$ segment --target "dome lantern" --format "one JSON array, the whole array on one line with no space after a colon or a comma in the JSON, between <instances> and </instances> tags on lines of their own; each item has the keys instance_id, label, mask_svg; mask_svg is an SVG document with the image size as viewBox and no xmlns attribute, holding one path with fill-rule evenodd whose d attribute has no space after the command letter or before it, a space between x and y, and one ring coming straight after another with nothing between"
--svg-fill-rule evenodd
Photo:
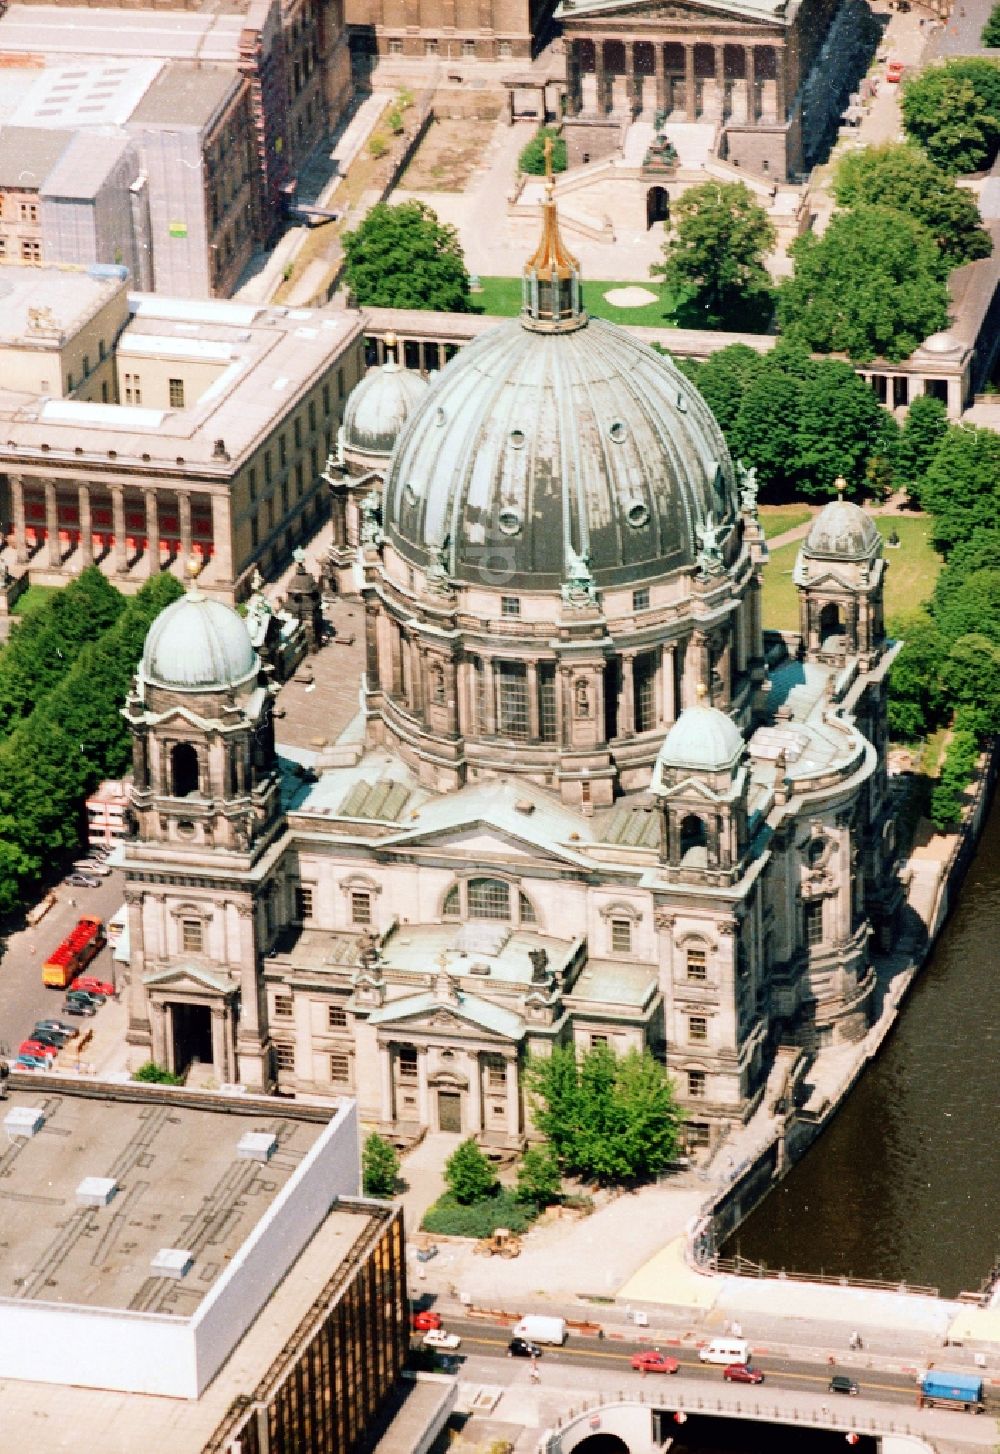
<instances>
[{"instance_id":1,"label":"dome lantern","mask_svg":"<svg viewBox=\"0 0 1000 1454\"><path fill-rule=\"evenodd\" d=\"M544 142L546 177L542 235L534 253L524 266L522 278L522 321L525 327L545 332L560 331L582 327L588 320L582 305L581 274L579 261L566 249L560 234L554 192L554 178L552 168L552 136L546 136Z\"/></svg>"}]
</instances>

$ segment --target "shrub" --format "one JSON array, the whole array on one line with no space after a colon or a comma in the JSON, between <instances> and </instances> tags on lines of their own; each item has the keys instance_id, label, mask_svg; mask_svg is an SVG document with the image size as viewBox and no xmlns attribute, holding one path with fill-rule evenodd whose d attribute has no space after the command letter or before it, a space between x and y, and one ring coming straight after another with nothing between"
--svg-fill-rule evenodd
<instances>
[{"instance_id":1,"label":"shrub","mask_svg":"<svg viewBox=\"0 0 1000 1454\"><path fill-rule=\"evenodd\" d=\"M371 1133L365 1141L362 1153L363 1184L365 1195L388 1200L395 1194L399 1176L399 1158L394 1146L376 1133Z\"/></svg>"},{"instance_id":2,"label":"shrub","mask_svg":"<svg viewBox=\"0 0 1000 1454\"><path fill-rule=\"evenodd\" d=\"M561 1177L557 1161L551 1147L546 1144L529 1147L524 1153L517 1171L517 1196L520 1201L534 1203L543 1207L559 1200L561 1192Z\"/></svg>"},{"instance_id":3,"label":"shrub","mask_svg":"<svg viewBox=\"0 0 1000 1454\"><path fill-rule=\"evenodd\" d=\"M459 1203L468 1204L478 1202L494 1194L499 1184L494 1168L472 1137L462 1142L446 1163L444 1175L449 1194Z\"/></svg>"},{"instance_id":4,"label":"shrub","mask_svg":"<svg viewBox=\"0 0 1000 1454\"><path fill-rule=\"evenodd\" d=\"M554 173L565 171L567 166L567 149L565 140L554 127L540 127L536 134L520 152L519 165L521 172L531 175L545 175L545 139L550 136L553 140L552 153L552 167Z\"/></svg>"},{"instance_id":5,"label":"shrub","mask_svg":"<svg viewBox=\"0 0 1000 1454\"><path fill-rule=\"evenodd\" d=\"M515 1232L526 1231L539 1212L534 1204L519 1201L515 1193L505 1188L494 1195L466 1205L459 1203L447 1192L427 1211L421 1224L423 1230L437 1234L481 1238L491 1236L499 1226Z\"/></svg>"},{"instance_id":6,"label":"shrub","mask_svg":"<svg viewBox=\"0 0 1000 1454\"><path fill-rule=\"evenodd\" d=\"M183 1084L183 1078L159 1066L154 1061L148 1061L138 1068L133 1074L132 1079L144 1083L178 1086Z\"/></svg>"},{"instance_id":7,"label":"shrub","mask_svg":"<svg viewBox=\"0 0 1000 1454\"><path fill-rule=\"evenodd\" d=\"M374 160L378 160L385 156L389 149L389 144L385 137L379 133L374 133L369 139L367 146L369 154Z\"/></svg>"},{"instance_id":8,"label":"shrub","mask_svg":"<svg viewBox=\"0 0 1000 1454\"><path fill-rule=\"evenodd\" d=\"M404 126L402 112L395 107L387 113L386 122L393 134L400 134L403 130Z\"/></svg>"}]
</instances>

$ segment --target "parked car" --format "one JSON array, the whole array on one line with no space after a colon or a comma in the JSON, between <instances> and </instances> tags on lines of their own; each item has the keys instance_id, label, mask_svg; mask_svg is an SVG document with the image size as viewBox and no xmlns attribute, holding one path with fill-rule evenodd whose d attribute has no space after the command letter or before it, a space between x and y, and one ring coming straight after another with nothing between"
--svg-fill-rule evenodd
<instances>
[{"instance_id":1,"label":"parked car","mask_svg":"<svg viewBox=\"0 0 1000 1454\"><path fill-rule=\"evenodd\" d=\"M70 1038L77 1036L79 1032L78 1028L66 1022L52 1018L39 1020L35 1025L35 1031L44 1030Z\"/></svg>"},{"instance_id":2,"label":"parked car","mask_svg":"<svg viewBox=\"0 0 1000 1454\"><path fill-rule=\"evenodd\" d=\"M440 1314L431 1310L424 1310L413 1313L412 1321L413 1329L417 1331L426 1331L438 1329L442 1326L442 1319Z\"/></svg>"},{"instance_id":3,"label":"parked car","mask_svg":"<svg viewBox=\"0 0 1000 1454\"><path fill-rule=\"evenodd\" d=\"M646 1373L677 1374L679 1367L678 1361L665 1355L658 1349L641 1351L631 1356L631 1368Z\"/></svg>"},{"instance_id":4,"label":"parked car","mask_svg":"<svg viewBox=\"0 0 1000 1454\"><path fill-rule=\"evenodd\" d=\"M77 999L67 999L63 1007L64 1013L77 1016L96 1016L98 1005L92 999L82 997Z\"/></svg>"},{"instance_id":5,"label":"parked car","mask_svg":"<svg viewBox=\"0 0 1000 1454\"><path fill-rule=\"evenodd\" d=\"M100 879L92 874L87 874L78 872L74 872L68 876L65 880L66 885L74 887L82 887L95 888L100 886Z\"/></svg>"},{"instance_id":6,"label":"parked car","mask_svg":"<svg viewBox=\"0 0 1000 1454\"><path fill-rule=\"evenodd\" d=\"M829 1392L847 1395L858 1395L860 1391L859 1385L856 1380L846 1375L837 1374L830 1378Z\"/></svg>"},{"instance_id":7,"label":"parked car","mask_svg":"<svg viewBox=\"0 0 1000 1454\"><path fill-rule=\"evenodd\" d=\"M64 1046L68 1037L57 1032L41 1029L36 1026L32 1031L29 1040L34 1041L55 1052Z\"/></svg>"},{"instance_id":8,"label":"parked car","mask_svg":"<svg viewBox=\"0 0 1000 1454\"><path fill-rule=\"evenodd\" d=\"M760 1384L764 1382L765 1375L762 1371L748 1364L735 1364L724 1367L723 1376L725 1381L749 1384Z\"/></svg>"},{"instance_id":9,"label":"parked car","mask_svg":"<svg viewBox=\"0 0 1000 1454\"><path fill-rule=\"evenodd\" d=\"M96 1009L101 1007L106 1002L106 996L96 991L79 987L74 984L66 991L66 1001L82 1000L92 1003Z\"/></svg>"},{"instance_id":10,"label":"parked car","mask_svg":"<svg viewBox=\"0 0 1000 1454\"><path fill-rule=\"evenodd\" d=\"M100 877L110 876L112 869L105 864L102 859L85 859L73 862L73 869L86 874L90 874Z\"/></svg>"},{"instance_id":11,"label":"parked car","mask_svg":"<svg viewBox=\"0 0 1000 1454\"><path fill-rule=\"evenodd\" d=\"M14 1064L14 1069L50 1070L52 1062L48 1057L41 1057L28 1054L24 1054L18 1056Z\"/></svg>"},{"instance_id":12,"label":"parked car","mask_svg":"<svg viewBox=\"0 0 1000 1454\"><path fill-rule=\"evenodd\" d=\"M56 1053L54 1049L35 1039L27 1039L19 1045L18 1053L42 1058L53 1059Z\"/></svg>"},{"instance_id":13,"label":"parked car","mask_svg":"<svg viewBox=\"0 0 1000 1454\"><path fill-rule=\"evenodd\" d=\"M436 1349L451 1350L457 1349L461 1343L461 1339L459 1335L445 1331L441 1328L428 1330L422 1339L423 1346Z\"/></svg>"},{"instance_id":14,"label":"parked car","mask_svg":"<svg viewBox=\"0 0 1000 1454\"><path fill-rule=\"evenodd\" d=\"M507 1357L520 1357L537 1358L542 1356L542 1348L529 1340L519 1337L514 1337L508 1342Z\"/></svg>"},{"instance_id":15,"label":"parked car","mask_svg":"<svg viewBox=\"0 0 1000 1454\"><path fill-rule=\"evenodd\" d=\"M72 983L71 992L85 992L107 998L113 996L116 988L110 983L89 975L84 975L76 978Z\"/></svg>"}]
</instances>

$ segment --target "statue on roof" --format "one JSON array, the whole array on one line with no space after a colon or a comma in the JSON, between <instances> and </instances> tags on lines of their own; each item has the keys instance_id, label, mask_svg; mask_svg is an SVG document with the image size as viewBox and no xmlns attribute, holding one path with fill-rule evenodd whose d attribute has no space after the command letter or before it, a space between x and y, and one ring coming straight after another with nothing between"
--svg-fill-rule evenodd
<instances>
[{"instance_id":1,"label":"statue on roof","mask_svg":"<svg viewBox=\"0 0 1000 1454\"><path fill-rule=\"evenodd\" d=\"M427 569L427 585L432 590L447 594L452 588L450 573L450 535L446 535L441 542L429 546L429 563Z\"/></svg>"},{"instance_id":2,"label":"statue on roof","mask_svg":"<svg viewBox=\"0 0 1000 1454\"><path fill-rule=\"evenodd\" d=\"M377 491L371 490L360 500L360 543L363 548L378 549L384 541L381 526L381 500Z\"/></svg>"},{"instance_id":3,"label":"statue on roof","mask_svg":"<svg viewBox=\"0 0 1000 1454\"><path fill-rule=\"evenodd\" d=\"M568 544L566 550L566 577L561 586L561 594L564 604L574 608L581 608L597 604L597 595L596 584L589 567L589 556L588 552L578 553Z\"/></svg>"},{"instance_id":4,"label":"statue on roof","mask_svg":"<svg viewBox=\"0 0 1000 1454\"><path fill-rule=\"evenodd\" d=\"M696 527L695 533L698 545L697 566L699 572L704 575L718 575L726 568L721 550L724 537L724 527L716 524L712 512L708 513L704 526Z\"/></svg>"},{"instance_id":5,"label":"statue on roof","mask_svg":"<svg viewBox=\"0 0 1000 1454\"><path fill-rule=\"evenodd\" d=\"M755 515L757 511L757 503L759 487L756 467L746 467L741 458L736 464L741 510L748 514Z\"/></svg>"}]
</instances>

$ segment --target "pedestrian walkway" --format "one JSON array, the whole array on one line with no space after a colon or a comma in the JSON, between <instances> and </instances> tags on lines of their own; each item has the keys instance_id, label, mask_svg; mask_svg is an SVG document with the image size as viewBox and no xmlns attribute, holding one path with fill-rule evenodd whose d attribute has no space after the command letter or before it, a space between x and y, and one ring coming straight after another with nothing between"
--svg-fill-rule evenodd
<instances>
[{"instance_id":1,"label":"pedestrian walkway","mask_svg":"<svg viewBox=\"0 0 1000 1454\"><path fill-rule=\"evenodd\" d=\"M396 1200L402 1204L406 1233L409 1238L419 1230L424 1214L441 1194L444 1187L444 1165L463 1139L460 1135L444 1132L428 1133L419 1144L405 1156L400 1173L407 1189Z\"/></svg>"}]
</instances>

